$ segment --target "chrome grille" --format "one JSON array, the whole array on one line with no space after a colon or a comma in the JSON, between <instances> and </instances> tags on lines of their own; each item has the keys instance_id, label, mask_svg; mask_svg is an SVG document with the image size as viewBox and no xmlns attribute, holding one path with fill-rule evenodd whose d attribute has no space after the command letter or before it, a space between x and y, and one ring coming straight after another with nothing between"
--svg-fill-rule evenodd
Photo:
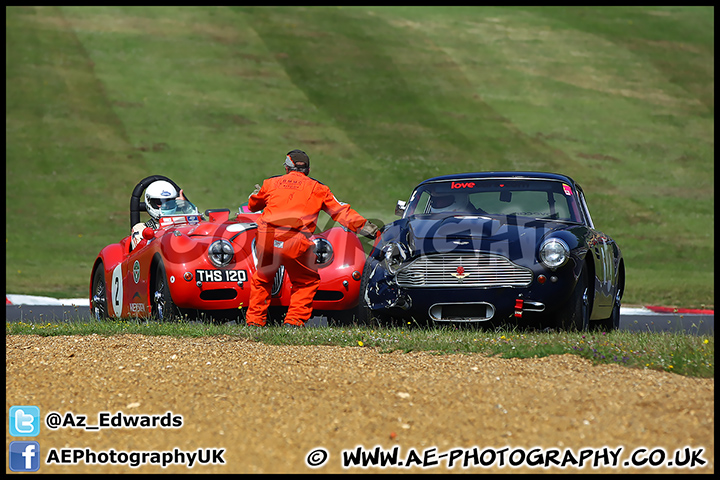
<instances>
[{"instance_id":1,"label":"chrome grille","mask_svg":"<svg viewBox=\"0 0 720 480\"><path fill-rule=\"evenodd\" d=\"M397 273L397 281L400 286L407 287L500 287L504 286L521 287L528 286L532 281L532 270L522 267L512 262L504 256L492 254L436 254L420 257Z\"/></svg>"}]
</instances>

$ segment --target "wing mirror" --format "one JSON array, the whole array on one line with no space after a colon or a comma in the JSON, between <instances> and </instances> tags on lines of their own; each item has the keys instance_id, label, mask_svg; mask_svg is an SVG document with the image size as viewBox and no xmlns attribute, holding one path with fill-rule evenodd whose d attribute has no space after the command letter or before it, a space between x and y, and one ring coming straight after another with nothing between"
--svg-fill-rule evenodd
<instances>
[{"instance_id":1,"label":"wing mirror","mask_svg":"<svg viewBox=\"0 0 720 480\"><path fill-rule=\"evenodd\" d=\"M398 216L402 217L406 209L407 203L407 202L400 200L398 200L396 205L395 208L395 215Z\"/></svg>"},{"instance_id":2,"label":"wing mirror","mask_svg":"<svg viewBox=\"0 0 720 480\"><path fill-rule=\"evenodd\" d=\"M146 227L142 232L142 235L145 240L149 240L153 238L154 238L155 234L154 230L150 227Z\"/></svg>"}]
</instances>

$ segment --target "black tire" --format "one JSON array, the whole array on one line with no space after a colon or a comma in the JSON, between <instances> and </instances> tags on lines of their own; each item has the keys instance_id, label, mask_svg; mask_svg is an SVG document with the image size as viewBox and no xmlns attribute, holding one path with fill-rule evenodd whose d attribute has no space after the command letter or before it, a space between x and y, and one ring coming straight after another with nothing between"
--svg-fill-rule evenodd
<instances>
[{"instance_id":1,"label":"black tire","mask_svg":"<svg viewBox=\"0 0 720 480\"><path fill-rule=\"evenodd\" d=\"M590 294L588 284L588 274L587 269L584 265L576 285L566 304L557 311L556 323L558 330L571 331L587 331L589 327L590 305Z\"/></svg>"},{"instance_id":2,"label":"black tire","mask_svg":"<svg viewBox=\"0 0 720 480\"><path fill-rule=\"evenodd\" d=\"M368 258L365 263L361 280L359 295L358 306L356 307L354 316L358 325L368 326L374 324L377 326L384 326L388 324L390 320L388 315L370 309L366 301L365 296L372 271L371 262L371 258Z\"/></svg>"},{"instance_id":3,"label":"black tire","mask_svg":"<svg viewBox=\"0 0 720 480\"><path fill-rule=\"evenodd\" d=\"M357 320L358 307L351 309L346 310L330 311L325 312L328 322L329 326L346 327L351 326L358 321Z\"/></svg>"},{"instance_id":4,"label":"black tire","mask_svg":"<svg viewBox=\"0 0 720 480\"><path fill-rule=\"evenodd\" d=\"M284 320L287 314L288 307L278 306L269 306L267 310L266 318L266 322L268 326L281 326L284 324Z\"/></svg>"},{"instance_id":5,"label":"black tire","mask_svg":"<svg viewBox=\"0 0 720 480\"><path fill-rule=\"evenodd\" d=\"M102 263L99 263L93 274L92 287L92 296L91 300L92 308L92 314L96 320L103 320L109 318L106 283L104 275L104 267Z\"/></svg>"},{"instance_id":6,"label":"black tire","mask_svg":"<svg viewBox=\"0 0 720 480\"><path fill-rule=\"evenodd\" d=\"M179 314L179 310L174 303L171 296L165 268L163 262L159 261L156 267L153 285L153 289L151 292L151 314L154 319L160 322L166 322L174 320Z\"/></svg>"},{"instance_id":7,"label":"black tire","mask_svg":"<svg viewBox=\"0 0 720 480\"><path fill-rule=\"evenodd\" d=\"M612 312L610 317L606 319L601 320L594 326L598 329L609 332L611 331L618 330L620 326L620 312L622 292L619 286L615 296Z\"/></svg>"},{"instance_id":8,"label":"black tire","mask_svg":"<svg viewBox=\"0 0 720 480\"><path fill-rule=\"evenodd\" d=\"M363 270L359 292L358 304L355 310L355 317L359 325L368 325L372 319L372 311L366 303L365 296L369 280L371 267L370 266L371 261L369 257L365 263Z\"/></svg>"}]
</instances>

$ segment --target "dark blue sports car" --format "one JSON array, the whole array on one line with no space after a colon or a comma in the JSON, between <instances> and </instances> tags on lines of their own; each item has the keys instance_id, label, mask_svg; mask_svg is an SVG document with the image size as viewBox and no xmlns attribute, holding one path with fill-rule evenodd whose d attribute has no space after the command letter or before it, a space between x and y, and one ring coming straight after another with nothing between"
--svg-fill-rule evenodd
<instances>
[{"instance_id":1,"label":"dark blue sports car","mask_svg":"<svg viewBox=\"0 0 720 480\"><path fill-rule=\"evenodd\" d=\"M425 180L416 187L407 202L398 201L395 213L403 218L386 226L367 259L361 284L359 314L360 321L400 319L442 324L446 322L475 322L493 325L516 325L569 330L585 330L596 327L609 330L619 327L621 301L625 284L625 268L620 248L609 236L595 229L581 187L568 176L539 172L484 172L441 176Z\"/></svg>"}]
</instances>

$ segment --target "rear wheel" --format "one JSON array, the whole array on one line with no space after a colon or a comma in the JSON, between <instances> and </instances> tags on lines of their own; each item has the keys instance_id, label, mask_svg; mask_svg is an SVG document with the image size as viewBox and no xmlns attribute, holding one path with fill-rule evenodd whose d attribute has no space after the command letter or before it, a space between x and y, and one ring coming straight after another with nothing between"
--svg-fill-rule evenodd
<instances>
[{"instance_id":1,"label":"rear wheel","mask_svg":"<svg viewBox=\"0 0 720 480\"><path fill-rule=\"evenodd\" d=\"M179 313L177 308L173 301L171 296L165 268L163 262L159 261L156 267L154 279L154 287L151 295L152 317L158 321L164 322L173 320Z\"/></svg>"},{"instance_id":2,"label":"rear wheel","mask_svg":"<svg viewBox=\"0 0 720 480\"><path fill-rule=\"evenodd\" d=\"M109 317L108 311L107 296L106 283L104 275L104 267L102 263L99 263L93 275L92 286L92 312L95 319L100 320L105 319Z\"/></svg>"},{"instance_id":3,"label":"rear wheel","mask_svg":"<svg viewBox=\"0 0 720 480\"><path fill-rule=\"evenodd\" d=\"M586 331L589 327L590 303L587 268L584 265L576 285L566 304L558 310L556 320L558 329L572 331Z\"/></svg>"}]
</instances>

